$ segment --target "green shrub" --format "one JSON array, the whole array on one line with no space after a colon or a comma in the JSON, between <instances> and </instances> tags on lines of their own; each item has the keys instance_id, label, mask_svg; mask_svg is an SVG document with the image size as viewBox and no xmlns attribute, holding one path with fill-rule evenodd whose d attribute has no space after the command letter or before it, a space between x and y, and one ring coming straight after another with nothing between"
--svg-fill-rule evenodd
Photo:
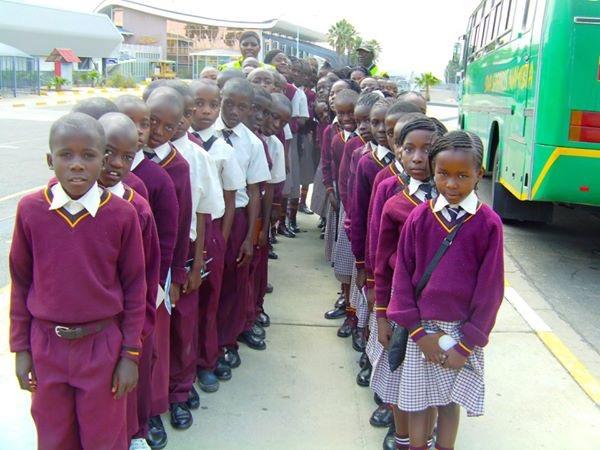
<instances>
[{"instance_id":1,"label":"green shrub","mask_svg":"<svg viewBox=\"0 0 600 450\"><path fill-rule=\"evenodd\" d=\"M68 83L67 79L57 76L55 76L49 80L48 84L48 88L50 89L54 88L57 92L61 90L63 86L67 85Z\"/></svg>"},{"instance_id":2,"label":"green shrub","mask_svg":"<svg viewBox=\"0 0 600 450\"><path fill-rule=\"evenodd\" d=\"M106 84L108 87L119 88L133 88L137 86L134 79L130 77L127 77L121 74L112 74L107 80Z\"/></svg>"}]
</instances>

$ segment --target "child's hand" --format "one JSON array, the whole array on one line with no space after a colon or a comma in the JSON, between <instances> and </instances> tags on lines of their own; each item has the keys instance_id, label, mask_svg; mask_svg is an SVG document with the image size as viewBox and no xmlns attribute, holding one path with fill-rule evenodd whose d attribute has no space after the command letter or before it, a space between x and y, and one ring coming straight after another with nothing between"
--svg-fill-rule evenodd
<instances>
[{"instance_id":1,"label":"child's hand","mask_svg":"<svg viewBox=\"0 0 600 450\"><path fill-rule=\"evenodd\" d=\"M254 249L253 248L253 244L251 239L245 239L240 248L238 256L236 260L238 267L240 267L251 263L253 256Z\"/></svg>"},{"instance_id":2,"label":"child's hand","mask_svg":"<svg viewBox=\"0 0 600 450\"><path fill-rule=\"evenodd\" d=\"M15 365L16 375L21 389L34 393L37 388L37 380L31 355L29 351L23 351L15 353Z\"/></svg>"},{"instance_id":3,"label":"child's hand","mask_svg":"<svg viewBox=\"0 0 600 450\"><path fill-rule=\"evenodd\" d=\"M390 340L391 340L393 331L389 322L386 318L381 317L377 318L378 334L378 340L385 349L387 350L389 346Z\"/></svg>"},{"instance_id":4,"label":"child's hand","mask_svg":"<svg viewBox=\"0 0 600 450\"><path fill-rule=\"evenodd\" d=\"M355 283L358 288L358 289L362 289L364 286L366 282L366 273L365 269L357 269L357 275L355 281Z\"/></svg>"},{"instance_id":5,"label":"child's hand","mask_svg":"<svg viewBox=\"0 0 600 450\"><path fill-rule=\"evenodd\" d=\"M373 311L373 310L375 303L375 292L374 288L370 289L367 289L367 298L366 298L368 305L369 311Z\"/></svg>"},{"instance_id":6,"label":"child's hand","mask_svg":"<svg viewBox=\"0 0 600 450\"><path fill-rule=\"evenodd\" d=\"M439 346L438 342L440 337L443 333L439 332L434 334L428 334L419 340L417 344L425 356L427 361L435 363L440 364L445 360L445 354Z\"/></svg>"},{"instance_id":7,"label":"child's hand","mask_svg":"<svg viewBox=\"0 0 600 450\"><path fill-rule=\"evenodd\" d=\"M203 264L196 266L195 264L188 273L186 281L182 289L184 294L192 292L198 289L202 283L201 272L201 268Z\"/></svg>"},{"instance_id":8,"label":"child's hand","mask_svg":"<svg viewBox=\"0 0 600 450\"><path fill-rule=\"evenodd\" d=\"M329 200L332 207L337 212L339 207L338 202L334 194L335 193L330 192L329 195Z\"/></svg>"},{"instance_id":9,"label":"child's hand","mask_svg":"<svg viewBox=\"0 0 600 450\"><path fill-rule=\"evenodd\" d=\"M468 358L462 355L452 348L445 352L446 358L442 365L444 368L453 369L457 370L462 368L466 363Z\"/></svg>"},{"instance_id":10,"label":"child's hand","mask_svg":"<svg viewBox=\"0 0 600 450\"><path fill-rule=\"evenodd\" d=\"M181 285L176 283L171 283L170 289L169 292L169 298L171 302L172 307L175 307L177 303L179 300L181 292Z\"/></svg>"},{"instance_id":11,"label":"child's hand","mask_svg":"<svg viewBox=\"0 0 600 450\"><path fill-rule=\"evenodd\" d=\"M114 399L116 400L135 389L138 381L138 366L132 360L125 358L121 358L118 363L114 372L113 376L111 392L114 394Z\"/></svg>"},{"instance_id":12,"label":"child's hand","mask_svg":"<svg viewBox=\"0 0 600 450\"><path fill-rule=\"evenodd\" d=\"M259 235L258 244L259 247L265 247L268 243L268 234L269 228L264 226Z\"/></svg>"}]
</instances>

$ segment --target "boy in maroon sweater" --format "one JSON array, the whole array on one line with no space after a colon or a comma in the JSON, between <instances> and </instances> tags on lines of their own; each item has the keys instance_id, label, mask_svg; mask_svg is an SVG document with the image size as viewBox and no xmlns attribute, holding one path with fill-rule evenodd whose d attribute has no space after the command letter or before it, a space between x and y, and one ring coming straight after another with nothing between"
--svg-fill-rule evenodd
<instances>
[{"instance_id":1,"label":"boy in maroon sweater","mask_svg":"<svg viewBox=\"0 0 600 450\"><path fill-rule=\"evenodd\" d=\"M58 183L23 198L18 206L9 261L12 282L10 320L10 348L16 355L16 372L21 388L32 392L32 413L38 432L39 449L74 448L127 448L126 411L126 394L136 388L142 329L144 324L146 285L141 231L135 210L130 204L99 188L97 183L104 157L105 135L98 122L85 114L73 113L62 117L51 127L49 165L55 172Z\"/></svg>"},{"instance_id":2,"label":"boy in maroon sweater","mask_svg":"<svg viewBox=\"0 0 600 450\"><path fill-rule=\"evenodd\" d=\"M138 367L139 375L137 389L129 394L127 402L128 437L131 437L133 445L137 441L144 443L148 430L148 420L150 416L151 398L151 375L156 307L156 300L160 274L160 248L156 224L150 207L147 201L132 190L130 186L123 182L127 178L137 150L138 131L135 125L128 117L121 113L109 113L102 116L99 121L104 130L107 140L104 165L98 183L114 195L124 199L133 205L136 210L141 227L145 261L147 291L146 300L146 318L142 334L142 350Z\"/></svg>"}]
</instances>

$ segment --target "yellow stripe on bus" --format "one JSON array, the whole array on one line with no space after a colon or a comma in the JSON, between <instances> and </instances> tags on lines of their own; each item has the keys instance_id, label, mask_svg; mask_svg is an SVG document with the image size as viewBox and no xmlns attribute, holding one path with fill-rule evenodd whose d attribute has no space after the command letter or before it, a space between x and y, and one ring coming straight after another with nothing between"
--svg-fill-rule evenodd
<instances>
[{"instance_id":1,"label":"yellow stripe on bus","mask_svg":"<svg viewBox=\"0 0 600 450\"><path fill-rule=\"evenodd\" d=\"M512 195L518 199L523 201L528 199L527 194L523 194L518 192L514 187L510 185L506 179L502 178L500 178L499 183L503 185Z\"/></svg>"}]
</instances>

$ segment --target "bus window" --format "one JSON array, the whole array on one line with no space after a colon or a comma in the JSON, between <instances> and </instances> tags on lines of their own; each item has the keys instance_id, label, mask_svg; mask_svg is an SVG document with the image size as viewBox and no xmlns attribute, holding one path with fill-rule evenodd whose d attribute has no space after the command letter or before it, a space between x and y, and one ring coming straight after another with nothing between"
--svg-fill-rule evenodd
<instances>
[{"instance_id":1,"label":"bus window","mask_svg":"<svg viewBox=\"0 0 600 450\"><path fill-rule=\"evenodd\" d=\"M503 15L504 17L503 32L509 32L512 24L512 22L514 5L514 1L512 0L505 0L504 3L504 8Z\"/></svg>"},{"instance_id":2,"label":"bus window","mask_svg":"<svg viewBox=\"0 0 600 450\"><path fill-rule=\"evenodd\" d=\"M533 19L533 9L535 5L535 0L526 0L524 7L522 25L521 27L523 31L528 31L531 26Z\"/></svg>"},{"instance_id":3,"label":"bus window","mask_svg":"<svg viewBox=\"0 0 600 450\"><path fill-rule=\"evenodd\" d=\"M481 41L481 48L485 47L488 41L489 29L489 16L490 15L486 16L483 23L483 27L481 35L482 36Z\"/></svg>"},{"instance_id":4,"label":"bus window","mask_svg":"<svg viewBox=\"0 0 600 450\"><path fill-rule=\"evenodd\" d=\"M499 2L499 3L495 5L494 12L494 19L493 26L492 39L494 39L500 35L499 29L500 29L501 16L502 10L501 11L502 6L502 2Z\"/></svg>"}]
</instances>

